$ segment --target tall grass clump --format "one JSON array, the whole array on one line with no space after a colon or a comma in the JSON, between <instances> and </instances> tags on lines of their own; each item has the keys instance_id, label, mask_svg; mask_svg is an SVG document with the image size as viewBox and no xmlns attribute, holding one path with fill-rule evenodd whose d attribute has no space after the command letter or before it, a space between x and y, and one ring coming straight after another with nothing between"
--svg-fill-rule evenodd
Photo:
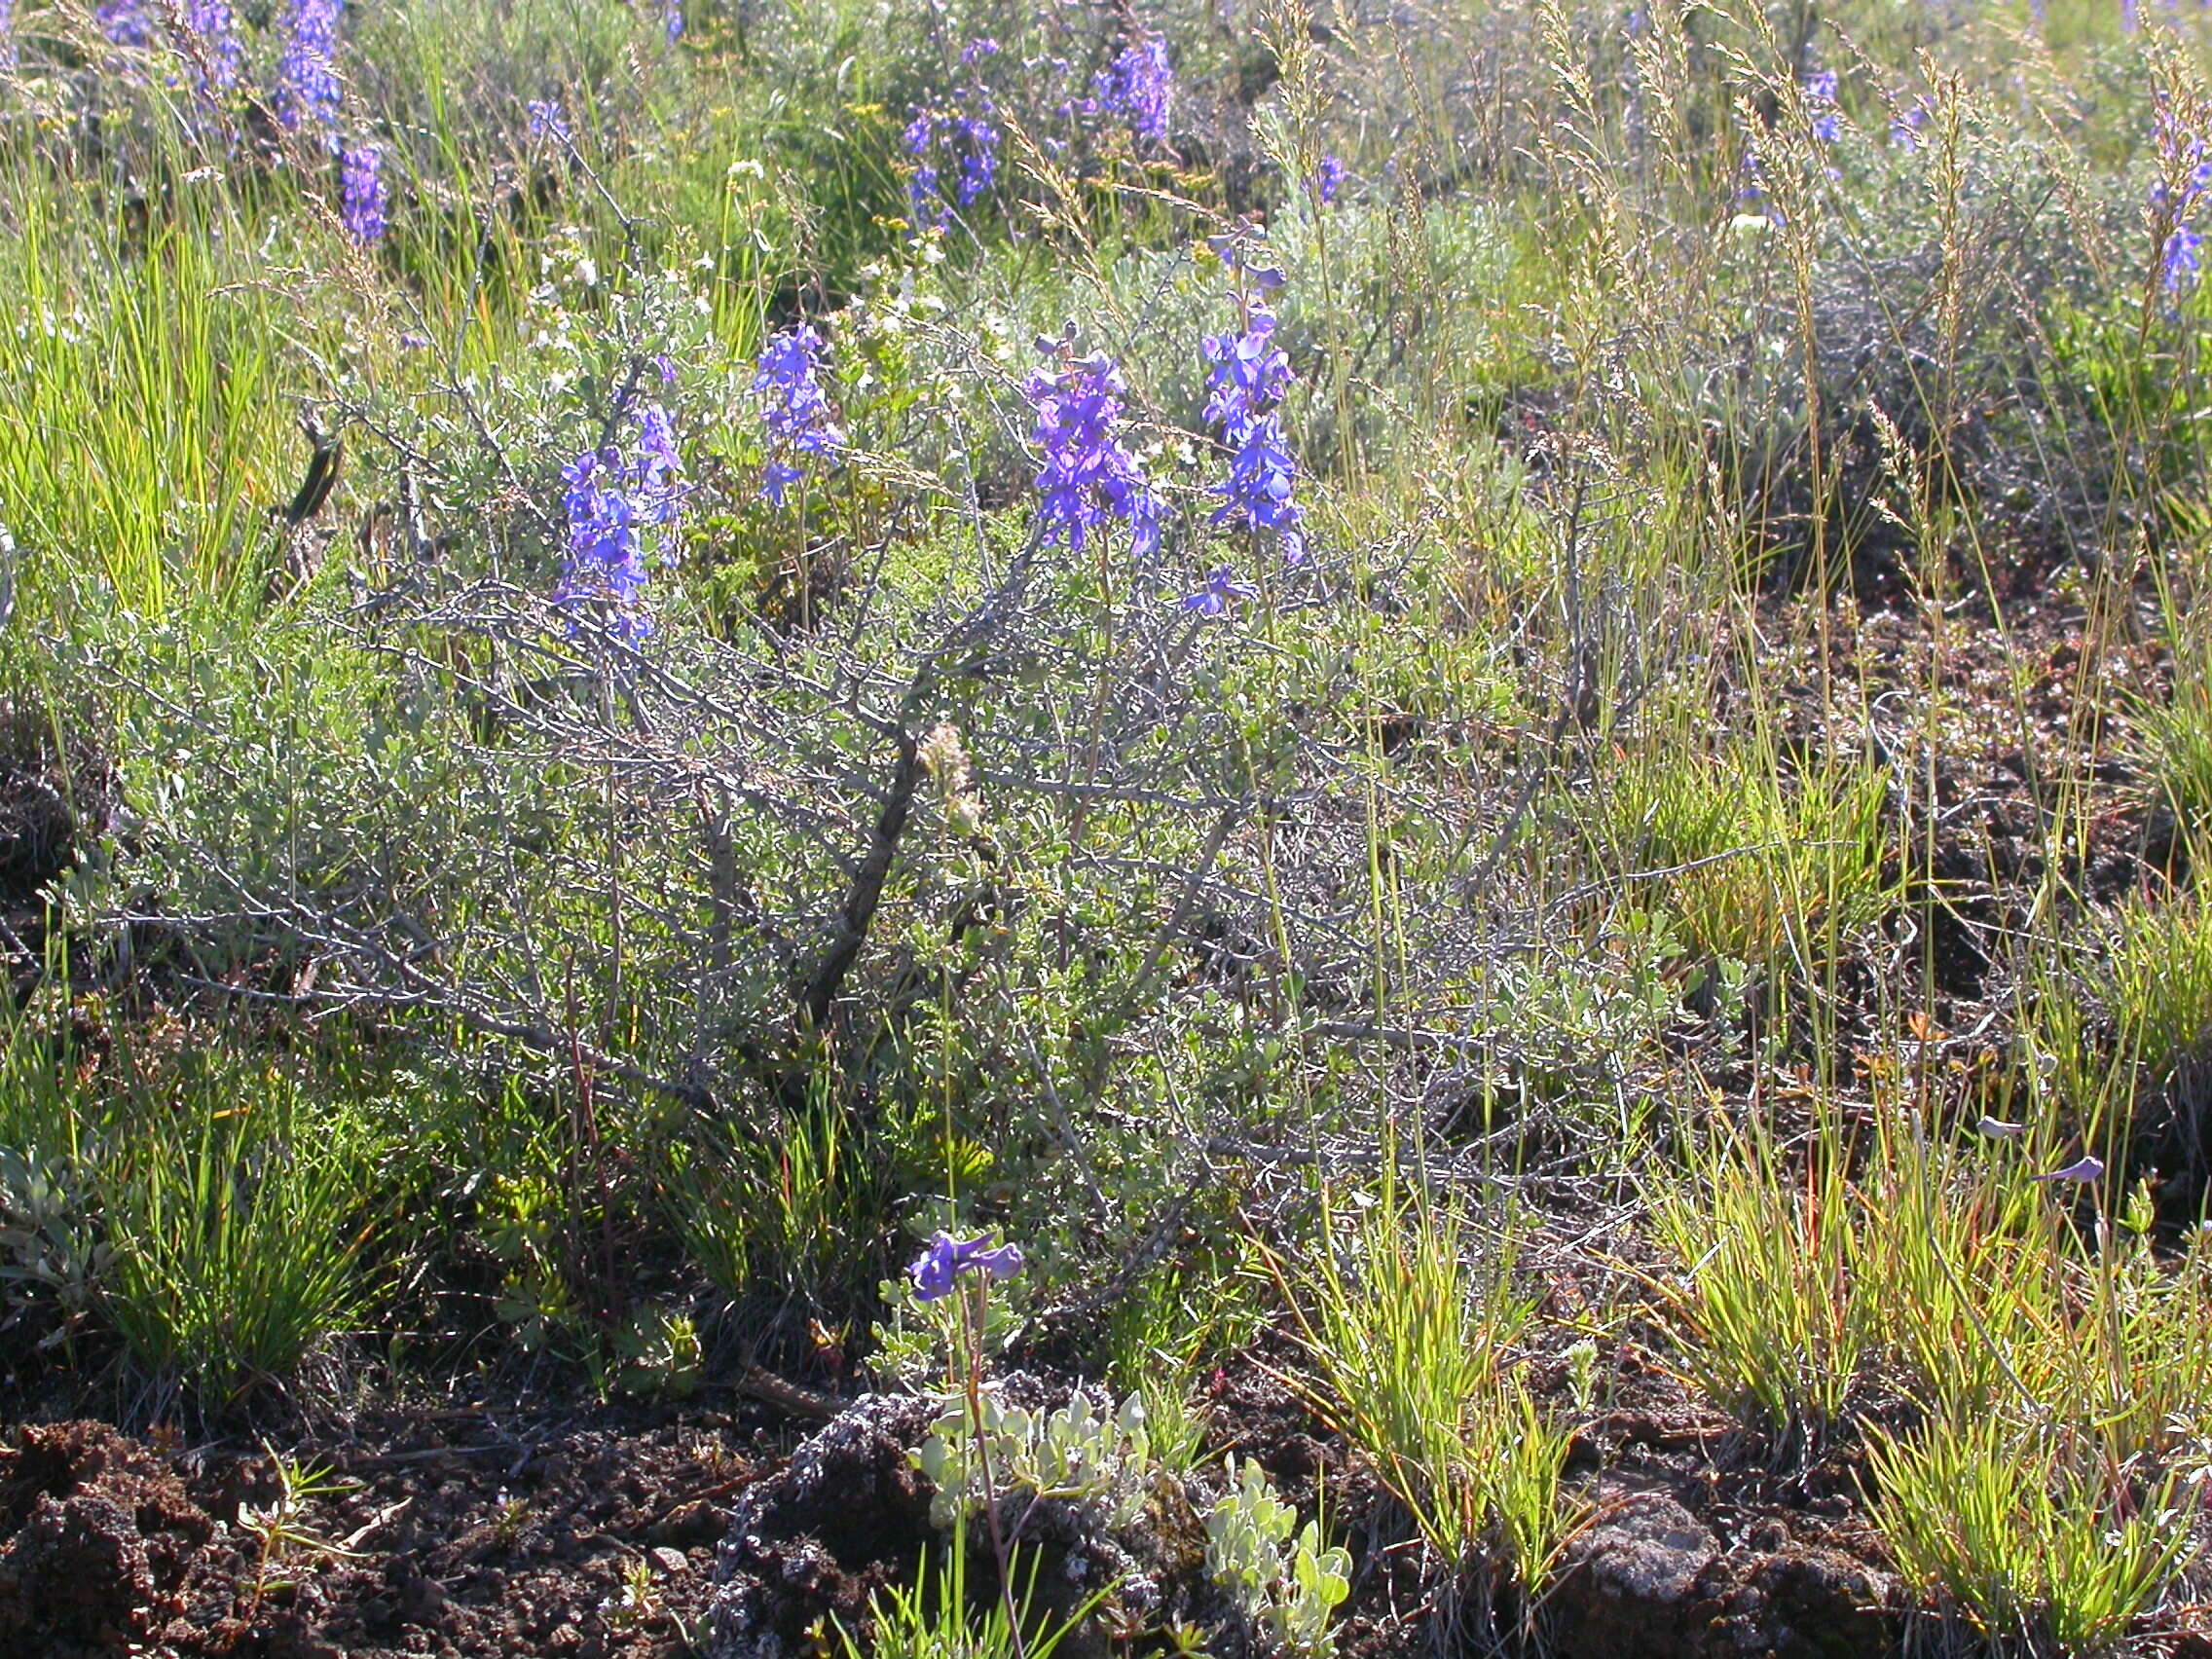
<instances>
[{"instance_id":1,"label":"tall grass clump","mask_svg":"<svg viewBox=\"0 0 2212 1659\"><path fill-rule=\"evenodd\" d=\"M1817 1447L1843 1425L1854 1389L1861 1382L1873 1346L1855 1286L1865 1222L1832 1128L1794 1157L1762 1128L1753 1127L1683 1149L1683 1173L1654 1178L1647 1198L1655 1234L1676 1256L1681 1277L1663 1291L1687 1347L1689 1373L1714 1401L1773 1437L1777 1456L1786 1458Z\"/></svg>"},{"instance_id":2,"label":"tall grass clump","mask_svg":"<svg viewBox=\"0 0 2212 1659\"><path fill-rule=\"evenodd\" d=\"M290 1378L318 1346L345 1330L371 1305L363 1269L376 1221L370 1177L376 1155L343 1106L319 1108L287 1083L237 1077L221 1110L210 1097L186 1098L176 1116L120 1127L100 1169L114 1270L107 1299L112 1319L138 1361L155 1374L186 1382L209 1404L221 1405L245 1388Z\"/></svg>"},{"instance_id":3,"label":"tall grass clump","mask_svg":"<svg viewBox=\"0 0 2212 1659\"><path fill-rule=\"evenodd\" d=\"M2032 1076L2030 1096L2048 1117L2119 1165L2135 1159L2176 1160L2193 1166L2202 1158L2207 1060L2212 1060L2212 922L2197 892L2187 888L2163 893L2135 892L2083 917L2023 975L2021 1020Z\"/></svg>"},{"instance_id":4,"label":"tall grass clump","mask_svg":"<svg viewBox=\"0 0 2212 1659\"><path fill-rule=\"evenodd\" d=\"M2045 1427L2020 1428L2000 1416L1943 1418L1907 1441L1878 1441L1870 1455L1875 1520L1909 1582L1936 1592L1974 1634L2004 1650L2091 1655L2125 1650L2136 1622L2155 1603L2189 1551L2191 1536L2185 1494L2171 1475L2144 1486L2102 1464L2090 1447L2070 1447Z\"/></svg>"},{"instance_id":5,"label":"tall grass clump","mask_svg":"<svg viewBox=\"0 0 2212 1659\"><path fill-rule=\"evenodd\" d=\"M1872 768L1821 768L1797 777L1769 746L1755 744L1714 755L1661 747L1644 754L1606 779L1590 832L1607 838L1603 857L1607 867L1633 872L1630 892L1674 917L1687 945L1702 955L1731 958L1763 970L1793 967L1810 972L1832 963L1858 933L1881 915L1888 897L1884 877L1886 783Z\"/></svg>"},{"instance_id":6,"label":"tall grass clump","mask_svg":"<svg viewBox=\"0 0 2212 1659\"><path fill-rule=\"evenodd\" d=\"M1481 1566L1532 1601L1544 1589L1573 1525L1573 1505L1560 1488L1568 1436L1547 1418L1512 1370L1515 1346L1529 1326L1535 1306L1516 1283L1514 1236L1446 1208L1421 1190L1387 1176L1379 1191L1348 1205L1331 1204L1324 1220L1324 1247L1312 1270L1285 1282L1297 1308L1321 1412L1346 1434L1411 1516L1421 1537L1455 1570Z\"/></svg>"}]
</instances>

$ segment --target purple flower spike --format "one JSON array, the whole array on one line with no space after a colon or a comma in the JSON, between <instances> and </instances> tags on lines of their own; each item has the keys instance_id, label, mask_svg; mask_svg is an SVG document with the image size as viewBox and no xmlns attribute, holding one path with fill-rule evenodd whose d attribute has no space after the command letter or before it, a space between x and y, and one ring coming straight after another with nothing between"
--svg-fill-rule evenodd
<instances>
[{"instance_id":1,"label":"purple flower spike","mask_svg":"<svg viewBox=\"0 0 2212 1659\"><path fill-rule=\"evenodd\" d=\"M929 1302L940 1300L952 1291L957 1272L957 1244L949 1235L940 1232L907 1270L918 1300Z\"/></svg>"},{"instance_id":2,"label":"purple flower spike","mask_svg":"<svg viewBox=\"0 0 2212 1659\"><path fill-rule=\"evenodd\" d=\"M1166 142L1173 95L1173 75L1164 39L1153 34L1128 44L1108 68L1094 78L1091 96L1081 105L1086 114L1117 114L1124 117L1139 145L1156 148Z\"/></svg>"},{"instance_id":3,"label":"purple flower spike","mask_svg":"<svg viewBox=\"0 0 2212 1659\"><path fill-rule=\"evenodd\" d=\"M942 107L917 107L903 138L915 166L907 187L913 223L924 229L942 229L949 221L954 207L967 208L991 188L996 178L1001 132L995 124L997 105L980 82L957 89ZM963 55L963 63L974 63L978 48L995 45L979 41ZM943 180L946 167L956 169L956 180L948 196Z\"/></svg>"},{"instance_id":4,"label":"purple flower spike","mask_svg":"<svg viewBox=\"0 0 2212 1659\"><path fill-rule=\"evenodd\" d=\"M338 148L337 114L342 92L334 68L343 0L291 0L285 26L285 44L279 62L275 102L279 121L289 131L305 127L321 131L325 145L334 151Z\"/></svg>"},{"instance_id":5,"label":"purple flower spike","mask_svg":"<svg viewBox=\"0 0 2212 1659\"><path fill-rule=\"evenodd\" d=\"M1285 562L1296 565L1304 559L1303 512L1293 499L1296 466L1281 424L1281 405L1293 378L1286 353L1273 341L1276 319L1262 298L1237 294L1244 317L1244 333L1205 336L1200 344L1209 365L1206 420L1218 424L1232 458L1229 480L1214 489L1225 500L1212 516L1213 524L1240 524L1275 533Z\"/></svg>"},{"instance_id":6,"label":"purple flower spike","mask_svg":"<svg viewBox=\"0 0 2212 1659\"><path fill-rule=\"evenodd\" d=\"M1018 1245L1011 1243L992 1249L983 1236L961 1241L940 1231L907 1270L918 1301L935 1302L951 1293L960 1274L971 1270L980 1271L992 1279L1003 1280L1021 1272L1025 1261Z\"/></svg>"},{"instance_id":7,"label":"purple flower spike","mask_svg":"<svg viewBox=\"0 0 2212 1659\"><path fill-rule=\"evenodd\" d=\"M553 597L565 609L596 605L610 613L612 630L634 645L651 634L653 623L645 607L646 534L661 531L660 563L673 566L679 556L676 540L665 532L681 515L683 494L674 431L665 411L653 404L645 411L634 459L626 460L618 445L584 451L562 472L567 489L562 499L569 529L569 551L564 576Z\"/></svg>"},{"instance_id":8,"label":"purple flower spike","mask_svg":"<svg viewBox=\"0 0 2212 1659\"><path fill-rule=\"evenodd\" d=\"M804 475L793 459L800 455L832 456L844 443L817 373L825 344L811 325L802 324L771 337L760 353L752 390L763 399L762 419L769 438L770 457L764 474L761 497L780 507L787 488Z\"/></svg>"},{"instance_id":9,"label":"purple flower spike","mask_svg":"<svg viewBox=\"0 0 2212 1659\"><path fill-rule=\"evenodd\" d=\"M1837 73L1831 69L1822 69L1806 77L1802 83L1802 93L1809 116L1812 133L1816 140L1825 144L1836 142L1840 137L1837 101L1839 86Z\"/></svg>"},{"instance_id":10,"label":"purple flower spike","mask_svg":"<svg viewBox=\"0 0 2212 1659\"><path fill-rule=\"evenodd\" d=\"M1325 205L1334 203L1346 175L1346 166L1342 160L1334 155L1325 155L1319 162L1316 172L1315 185L1319 202Z\"/></svg>"},{"instance_id":11,"label":"purple flower spike","mask_svg":"<svg viewBox=\"0 0 2212 1659\"><path fill-rule=\"evenodd\" d=\"M558 143L568 143L572 135L556 99L534 99L527 103L528 120L527 127L528 135L533 138L549 138Z\"/></svg>"},{"instance_id":12,"label":"purple flower spike","mask_svg":"<svg viewBox=\"0 0 2212 1659\"><path fill-rule=\"evenodd\" d=\"M1018 1274L1026 1265L1024 1255L1018 1244L1009 1243L993 1249L973 1248L961 1261L962 1268L973 1267L986 1273L991 1279L1003 1281Z\"/></svg>"},{"instance_id":13,"label":"purple flower spike","mask_svg":"<svg viewBox=\"0 0 2212 1659\"><path fill-rule=\"evenodd\" d=\"M1037 413L1035 438L1047 458L1037 475L1041 544L1059 544L1078 554L1111 518L1126 519L1132 530L1132 553L1143 559L1159 549L1162 504L1119 436L1124 386L1114 361L1100 354L1077 360L1067 355L1055 373L1033 375L1024 391ZM1062 343L1040 339L1039 350L1061 358Z\"/></svg>"},{"instance_id":14,"label":"purple flower spike","mask_svg":"<svg viewBox=\"0 0 2212 1659\"><path fill-rule=\"evenodd\" d=\"M2156 141L2164 173L2182 175L2178 194L2161 178L2150 192L2153 208L2171 211L2172 228L2159 248L2159 279L2169 302L2168 314L2177 314L2180 302L2194 292L2201 277L2201 238L2190 221L2202 198L2212 187L2212 156L2202 135L2190 133L2163 104L2157 115Z\"/></svg>"},{"instance_id":15,"label":"purple flower spike","mask_svg":"<svg viewBox=\"0 0 2212 1659\"><path fill-rule=\"evenodd\" d=\"M651 625L642 608L642 593L646 577L639 541L637 514L624 490L619 451L611 448L584 451L564 471L564 504L570 532L570 555L564 579L554 598L566 608L600 603L612 611L614 630L634 642L649 633Z\"/></svg>"},{"instance_id":16,"label":"purple flower spike","mask_svg":"<svg viewBox=\"0 0 2212 1659\"><path fill-rule=\"evenodd\" d=\"M230 0L183 0L174 19L190 38L176 41L181 55L204 66L195 69L195 91L208 99L235 85L243 55ZM94 10L94 22L113 45L141 49L153 45L162 15L148 10L148 0L104 0ZM0 6L0 33L8 28L14 8L11 2Z\"/></svg>"},{"instance_id":17,"label":"purple flower spike","mask_svg":"<svg viewBox=\"0 0 2212 1659\"><path fill-rule=\"evenodd\" d=\"M206 45L214 61L216 85L225 88L233 84L242 63L243 49L239 37L235 11L229 0L193 0L187 14L189 24Z\"/></svg>"},{"instance_id":18,"label":"purple flower spike","mask_svg":"<svg viewBox=\"0 0 2212 1659\"><path fill-rule=\"evenodd\" d=\"M346 152L342 168L342 216L348 233L357 245L366 246L381 240L387 228L388 188L382 174L382 153L377 145L359 145Z\"/></svg>"},{"instance_id":19,"label":"purple flower spike","mask_svg":"<svg viewBox=\"0 0 2212 1659\"><path fill-rule=\"evenodd\" d=\"M2178 223L2161 249L2161 283L2168 296L2177 300L2192 292L2198 283L2201 274L2201 237L2188 223Z\"/></svg>"},{"instance_id":20,"label":"purple flower spike","mask_svg":"<svg viewBox=\"0 0 2212 1659\"><path fill-rule=\"evenodd\" d=\"M1763 166L1755 145L1748 143L1739 169L1738 206L1748 215L1753 217L1763 216L1770 226L1780 229L1788 223L1781 208L1767 204L1763 185Z\"/></svg>"},{"instance_id":21,"label":"purple flower spike","mask_svg":"<svg viewBox=\"0 0 2212 1659\"><path fill-rule=\"evenodd\" d=\"M94 21L108 40L116 46L144 47L151 43L153 25L145 11L141 0L104 0L94 11Z\"/></svg>"},{"instance_id":22,"label":"purple flower spike","mask_svg":"<svg viewBox=\"0 0 2212 1659\"><path fill-rule=\"evenodd\" d=\"M657 527L674 524L681 515L685 492L681 480L681 460L671 421L660 404L647 405L642 416L636 457L629 473L637 494L639 520ZM662 563L673 565L678 559L678 545L672 537L663 544Z\"/></svg>"},{"instance_id":23,"label":"purple flower spike","mask_svg":"<svg viewBox=\"0 0 2212 1659\"><path fill-rule=\"evenodd\" d=\"M2090 1186L2102 1180L2108 1170L2105 1162L2094 1154L2084 1154L2080 1160L2059 1169L2032 1176L2031 1181Z\"/></svg>"},{"instance_id":24,"label":"purple flower spike","mask_svg":"<svg viewBox=\"0 0 2212 1659\"><path fill-rule=\"evenodd\" d=\"M771 461L764 466L760 497L772 505L779 507L784 506L787 493L791 486L801 481L805 477L802 469L785 462Z\"/></svg>"},{"instance_id":25,"label":"purple flower spike","mask_svg":"<svg viewBox=\"0 0 2212 1659\"><path fill-rule=\"evenodd\" d=\"M1207 617L1220 617L1229 613L1239 602L1257 597L1260 591L1256 585L1237 578L1233 566L1221 565L1212 570L1203 587L1182 599L1182 608Z\"/></svg>"}]
</instances>

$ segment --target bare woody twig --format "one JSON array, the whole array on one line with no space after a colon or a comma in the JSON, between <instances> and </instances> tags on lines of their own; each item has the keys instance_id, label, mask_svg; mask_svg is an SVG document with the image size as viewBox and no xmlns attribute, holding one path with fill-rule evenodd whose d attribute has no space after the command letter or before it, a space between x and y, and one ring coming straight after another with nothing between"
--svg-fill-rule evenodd
<instances>
[{"instance_id":1,"label":"bare woody twig","mask_svg":"<svg viewBox=\"0 0 2212 1659\"><path fill-rule=\"evenodd\" d=\"M918 745L903 725L895 731L898 758L867 851L854 874L830 946L807 983L799 1000L807 1018L817 1028L826 1024L839 990L865 943L891 866L906 826L921 768Z\"/></svg>"}]
</instances>

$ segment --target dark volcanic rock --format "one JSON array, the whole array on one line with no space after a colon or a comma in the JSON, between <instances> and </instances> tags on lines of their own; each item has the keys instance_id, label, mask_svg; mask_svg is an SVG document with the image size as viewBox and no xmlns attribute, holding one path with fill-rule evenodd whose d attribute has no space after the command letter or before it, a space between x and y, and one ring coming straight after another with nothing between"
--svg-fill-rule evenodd
<instances>
[{"instance_id":1,"label":"dark volcanic rock","mask_svg":"<svg viewBox=\"0 0 2212 1659\"><path fill-rule=\"evenodd\" d=\"M1701 1576L1720 1559L1719 1540L1679 1503L1659 1493L1643 1493L1625 1499L1580 1536L1569 1555L1555 1598L1563 1653L1653 1659L1697 1651L1685 1642L1686 1628L1694 1621Z\"/></svg>"},{"instance_id":2,"label":"dark volcanic rock","mask_svg":"<svg viewBox=\"0 0 2212 1659\"><path fill-rule=\"evenodd\" d=\"M932 1532L929 1515L931 1488L907 1455L924 1437L933 1417L927 1401L875 1395L847 1411L800 1448L784 1470L753 1486L739 1500L719 1557L710 1652L714 1659L789 1659L813 1650L807 1635L829 1616L856 1632L876 1591L910 1577Z\"/></svg>"},{"instance_id":3,"label":"dark volcanic rock","mask_svg":"<svg viewBox=\"0 0 2212 1659\"><path fill-rule=\"evenodd\" d=\"M1611 1509L1575 1542L1553 1599L1558 1653L1569 1659L1723 1659L1734 1655L1769 1654L1816 1659L1872 1659L1895 1650L1899 1635L1899 1591L1893 1579L1842 1551L1780 1540L1774 1549L1725 1550L1713 1531L1671 1496L1646 1493L1610 1499Z\"/></svg>"},{"instance_id":4,"label":"dark volcanic rock","mask_svg":"<svg viewBox=\"0 0 2212 1659\"><path fill-rule=\"evenodd\" d=\"M711 1659L798 1659L819 1651L815 1635L834 1622L859 1639L878 1591L910 1585L949 1542L930 1519L932 1488L908 1454L928 1433L937 1408L924 1399L873 1396L858 1402L800 1448L784 1468L752 1486L739 1500L719 1555L707 1651ZM1183 1623L1203 1627L1217 1659L1240 1659L1252 1648L1244 1615L1205 1578L1202 1495L1184 1481L1159 1479L1140 1522L1117 1528L1103 1505L1088 1497L1031 1495L1010 1504L1015 1597L1038 1631L1058 1630L1063 1659L1105 1659L1115 1648L1109 1633ZM991 1385L1006 1402L1033 1411L1056 1410L1070 1400L1071 1386L1014 1372ZM968 1535L967 1591L977 1611L997 1604L999 1570L977 1524ZM1092 1407L1110 1418L1111 1403L1092 1393Z\"/></svg>"}]
</instances>

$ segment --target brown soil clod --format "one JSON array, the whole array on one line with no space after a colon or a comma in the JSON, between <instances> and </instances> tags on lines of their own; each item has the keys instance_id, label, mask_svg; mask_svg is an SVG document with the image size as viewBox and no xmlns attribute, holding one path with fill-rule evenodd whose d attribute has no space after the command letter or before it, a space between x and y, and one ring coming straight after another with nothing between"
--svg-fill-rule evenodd
<instances>
[{"instance_id":1,"label":"brown soil clod","mask_svg":"<svg viewBox=\"0 0 2212 1659\"><path fill-rule=\"evenodd\" d=\"M200 1551L214 1534L214 1523L188 1495L181 1482L164 1464L107 1425L79 1421L26 1427L6 1456L0 1493L0 1651L37 1652L54 1658L130 1651L154 1630L174 1602Z\"/></svg>"}]
</instances>

